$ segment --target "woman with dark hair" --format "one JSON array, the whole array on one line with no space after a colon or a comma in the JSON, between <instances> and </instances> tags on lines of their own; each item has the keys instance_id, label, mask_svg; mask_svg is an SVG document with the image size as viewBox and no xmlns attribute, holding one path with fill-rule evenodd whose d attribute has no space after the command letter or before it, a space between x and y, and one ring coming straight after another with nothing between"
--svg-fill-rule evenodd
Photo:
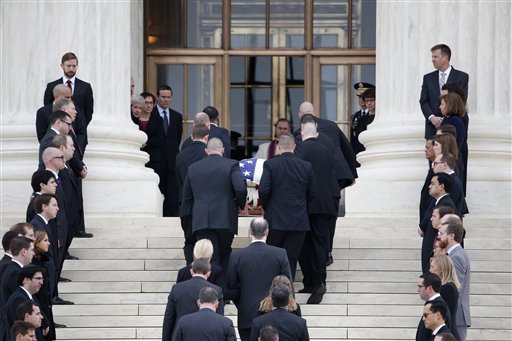
<instances>
[{"instance_id":1,"label":"woman with dark hair","mask_svg":"<svg viewBox=\"0 0 512 341\"><path fill-rule=\"evenodd\" d=\"M56 283L51 283L49 273L55 273L55 266L52 259L49 258L47 254L50 246L49 238L46 232L42 230L35 230L35 237L34 248L35 254L32 260L32 264L43 268L46 270L43 274L43 283L39 291L35 296L37 297L41 312L49 327L48 332L44 336L45 340L55 340L56 336L51 303L52 301L50 293L50 287Z\"/></svg>"},{"instance_id":2,"label":"woman with dark hair","mask_svg":"<svg viewBox=\"0 0 512 341\"><path fill-rule=\"evenodd\" d=\"M458 94L454 93L447 93L449 94L442 95L440 99L441 100L440 109L444 117L442 125L448 124L454 126L456 130L456 136L457 146L460 153L463 144L466 139L466 129L462 118L465 114L465 107L464 103L462 99Z\"/></svg>"},{"instance_id":3,"label":"woman with dark hair","mask_svg":"<svg viewBox=\"0 0 512 341\"><path fill-rule=\"evenodd\" d=\"M441 155L439 154L445 155L452 154L456 161L457 167L454 171L458 174L462 182L462 177L461 175L464 168L462 160L460 156L459 150L457 146L457 143L454 136L450 134L437 134L434 138L434 152L436 156Z\"/></svg>"}]
</instances>

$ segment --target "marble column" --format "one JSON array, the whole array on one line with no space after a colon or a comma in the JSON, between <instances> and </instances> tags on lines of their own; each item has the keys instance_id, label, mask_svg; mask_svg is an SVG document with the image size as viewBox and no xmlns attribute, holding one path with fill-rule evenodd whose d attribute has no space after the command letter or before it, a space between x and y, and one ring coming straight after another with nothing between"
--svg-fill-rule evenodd
<instances>
[{"instance_id":1,"label":"marble column","mask_svg":"<svg viewBox=\"0 0 512 341\"><path fill-rule=\"evenodd\" d=\"M346 191L346 208L348 216L417 216L420 190L428 170L423 151L424 120L418 103L423 75L434 70L431 63L430 47L443 42L452 48L451 65L470 74L468 102L470 121L468 137L469 152L467 200L471 216L491 216L510 217L511 209L511 111L512 107L511 24L511 2L479 1L441 2L413 2L381 1L377 2L377 101L376 120L360 138L368 149L357 156L361 166L357 184Z\"/></svg>"},{"instance_id":2,"label":"marble column","mask_svg":"<svg viewBox=\"0 0 512 341\"><path fill-rule=\"evenodd\" d=\"M94 93L94 113L92 121L88 128L89 142L84 161L88 165L89 175L83 182L85 215L124 215L131 214L155 216L161 212L162 197L157 187L158 178L150 169L143 167L149 157L138 149L146 139L146 135L138 130L129 118L130 108L129 77L133 70L143 71L142 58L133 58L142 53L142 1L59 2L53 1L23 2L19 1L2 1L0 5L2 26L1 35L1 136L1 171L0 175L1 195L1 215L24 218L26 208L31 191L30 179L37 166L38 144L35 133L35 112L43 103L43 94L47 83L61 77L60 58L65 52L72 51L77 54L79 63L77 77L91 83ZM136 42L132 38L132 32L139 38Z\"/></svg>"}]
</instances>

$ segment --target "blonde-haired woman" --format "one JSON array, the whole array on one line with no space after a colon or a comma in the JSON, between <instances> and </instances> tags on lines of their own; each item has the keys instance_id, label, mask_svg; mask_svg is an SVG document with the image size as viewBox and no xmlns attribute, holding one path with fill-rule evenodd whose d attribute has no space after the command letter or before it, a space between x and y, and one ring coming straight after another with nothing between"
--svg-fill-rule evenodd
<instances>
[{"instance_id":1,"label":"blonde-haired woman","mask_svg":"<svg viewBox=\"0 0 512 341\"><path fill-rule=\"evenodd\" d=\"M442 285L440 290L440 294L447 304L452 318L452 324L455 325L455 322L459 298L459 292L461 285L457 277L454 265L451 259L446 255L437 255L439 256L432 257L430 261L430 272L439 276L441 280ZM452 328L452 333L456 332L456 328ZM459 339L458 335L453 334Z\"/></svg>"},{"instance_id":2,"label":"blonde-haired woman","mask_svg":"<svg viewBox=\"0 0 512 341\"><path fill-rule=\"evenodd\" d=\"M201 239L196 242L194 247L193 254L194 259L203 258L207 259L210 261L213 254L213 245L209 239ZM210 262L211 266L211 273L207 280L211 283L216 285L224 289L226 285L226 278L221 267L215 264ZM190 270L191 270L191 263L185 267L179 270L178 273L176 283L188 280L192 277Z\"/></svg>"},{"instance_id":3,"label":"blonde-haired woman","mask_svg":"<svg viewBox=\"0 0 512 341\"><path fill-rule=\"evenodd\" d=\"M257 312L257 316L263 315L272 311L273 307L271 299L271 295L272 289L279 285L283 285L287 286L291 294L292 294L288 306L288 311L301 317L301 310L299 305L295 301L293 288L290 281L287 276L281 275L277 275L273 280L270 287L268 296L261 301Z\"/></svg>"}]
</instances>

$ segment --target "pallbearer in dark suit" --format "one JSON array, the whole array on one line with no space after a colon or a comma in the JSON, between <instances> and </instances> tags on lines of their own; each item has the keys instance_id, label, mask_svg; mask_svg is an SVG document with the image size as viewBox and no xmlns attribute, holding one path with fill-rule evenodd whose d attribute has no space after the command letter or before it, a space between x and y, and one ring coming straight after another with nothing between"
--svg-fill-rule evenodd
<instances>
[{"instance_id":1,"label":"pallbearer in dark suit","mask_svg":"<svg viewBox=\"0 0 512 341\"><path fill-rule=\"evenodd\" d=\"M176 157L179 151L179 146L181 142L183 129L183 119L180 113L170 108L173 92L171 87L167 85L163 85L158 88L157 95L157 104L154 108L151 115L156 117L158 124L158 129L162 134L161 144L159 148L161 157L160 170L160 182L159 187L161 192L164 196L163 211L163 216L179 216L179 211L178 202L179 198L175 171Z\"/></svg>"},{"instance_id":2,"label":"pallbearer in dark suit","mask_svg":"<svg viewBox=\"0 0 512 341\"><path fill-rule=\"evenodd\" d=\"M172 340L175 341L201 340L206 341L236 341L236 336L232 321L226 317L220 315L215 312L219 304L219 299L218 294L215 289L208 287L203 287L199 292L197 303L200 311L183 316L177 323Z\"/></svg>"},{"instance_id":3,"label":"pallbearer in dark suit","mask_svg":"<svg viewBox=\"0 0 512 341\"><path fill-rule=\"evenodd\" d=\"M215 311L222 316L224 313L224 302L221 288L207 281L211 268L207 259L199 258L192 263L192 269L193 277L186 281L174 284L168 297L168 301L164 315L162 334L162 341L170 341L177 322L183 316L198 311L197 300L200 290L205 287L213 288L218 294L218 299L219 303Z\"/></svg>"},{"instance_id":4,"label":"pallbearer in dark suit","mask_svg":"<svg viewBox=\"0 0 512 341\"><path fill-rule=\"evenodd\" d=\"M225 300L233 300L237 307L238 313L238 329L242 341L248 341L250 337L252 320L256 317L259 303L266 296L275 276L280 275L284 275L291 280L291 274L286 251L283 249L267 245L266 241L268 234L268 223L262 218L254 218L250 224L250 230L252 242L249 246L231 255L229 264L227 289L225 295Z\"/></svg>"},{"instance_id":5,"label":"pallbearer in dark suit","mask_svg":"<svg viewBox=\"0 0 512 341\"><path fill-rule=\"evenodd\" d=\"M311 163L317 188L317 194L308 206L309 221L311 230L306 234L299 261L303 275L304 291L312 294L307 304L316 304L320 303L325 292L326 271L330 242L330 225L331 217L337 217L337 199L339 195L339 188L334 175L334 160L333 155L317 138L318 134L314 123L301 124L302 143L297 144L296 155L302 159Z\"/></svg>"},{"instance_id":6,"label":"pallbearer in dark suit","mask_svg":"<svg viewBox=\"0 0 512 341\"><path fill-rule=\"evenodd\" d=\"M44 169L43 151L47 148L52 146L54 136L59 134L64 135L68 135L72 123L72 119L70 115L63 111L59 110L52 113L50 120L50 127L45 135L41 140L39 148L39 169Z\"/></svg>"},{"instance_id":7,"label":"pallbearer in dark suit","mask_svg":"<svg viewBox=\"0 0 512 341\"><path fill-rule=\"evenodd\" d=\"M294 137L289 134L283 134L279 139L278 149L281 155L265 162L258 192L262 206L265 211L264 217L269 223L269 235L267 240L268 244L286 249L292 276L292 283L295 276L297 262L306 232L310 230L307 208L308 204L316 193L315 181L312 167L310 163L301 159L293 154L295 147Z\"/></svg>"},{"instance_id":8,"label":"pallbearer in dark suit","mask_svg":"<svg viewBox=\"0 0 512 341\"><path fill-rule=\"evenodd\" d=\"M208 127L204 125L194 125L192 133L192 141L189 146L181 151L176 158L176 173L180 199L180 213L181 225L184 232L184 237L185 241L183 247L186 263L189 264L193 261L193 251L195 240L192 231L192 212L189 210L181 210L182 194L183 185L187 176L189 166L194 163L206 157L206 145L208 141L209 133ZM204 115L204 113L199 113Z\"/></svg>"},{"instance_id":9,"label":"pallbearer in dark suit","mask_svg":"<svg viewBox=\"0 0 512 341\"><path fill-rule=\"evenodd\" d=\"M447 83L454 83L460 85L464 91L466 99L468 92L468 85L469 77L467 73L455 69L450 65L451 51L447 45L441 44L431 47L433 67L437 70L424 75L420 99L419 100L422 112L425 118L425 138L428 138L436 134L436 129L442 124L442 115L439 108L440 104L439 98L441 94L442 86Z\"/></svg>"},{"instance_id":10,"label":"pallbearer in dark suit","mask_svg":"<svg viewBox=\"0 0 512 341\"><path fill-rule=\"evenodd\" d=\"M72 92L72 98L79 108L85 117L86 125L88 125L92 119L94 109L93 108L94 105L93 92L90 84L75 77L78 66L78 61L76 55L72 52L68 52L62 56L60 65L64 73L63 77L52 82L48 83L44 94L44 106L54 102L53 89L57 84L63 84L70 88Z\"/></svg>"},{"instance_id":11,"label":"pallbearer in dark suit","mask_svg":"<svg viewBox=\"0 0 512 341\"><path fill-rule=\"evenodd\" d=\"M189 167L183 190L182 210L192 212L192 229L196 240L205 238L211 240L214 247L212 262L219 264L226 273L231 251L231 246L234 236L238 231L238 209L244 208L246 202L247 190L245 183L241 174L238 161L222 157L224 148L220 139L214 138L208 140L206 152L208 156L196 162Z\"/></svg>"}]
</instances>

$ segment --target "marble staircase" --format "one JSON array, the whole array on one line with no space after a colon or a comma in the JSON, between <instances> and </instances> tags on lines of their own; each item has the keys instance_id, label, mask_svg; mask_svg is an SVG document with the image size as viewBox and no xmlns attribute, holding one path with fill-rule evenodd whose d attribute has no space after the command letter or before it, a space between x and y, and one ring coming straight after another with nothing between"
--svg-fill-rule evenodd
<instances>
[{"instance_id":1,"label":"marble staircase","mask_svg":"<svg viewBox=\"0 0 512 341\"><path fill-rule=\"evenodd\" d=\"M74 282L60 284L61 297L74 301L74 306L54 306L54 314L57 322L66 324L69 328L57 330L58 340L153 340L161 338L161 324L168 293L176 277L177 270L184 265L182 250L182 232L177 218L120 218L92 218L87 220L88 230L96 236L91 239L74 239L71 253L81 260L66 262L63 275ZM335 241L334 262L328 269L328 291L320 305L305 305L308 295L296 294L308 323L311 340L413 340L423 305L416 292L416 283L419 275L421 242L415 231L415 219L384 219L339 218ZM510 219L469 218L464 221L468 232L466 246L472 261L472 274L471 297L473 325L468 334L468 340L510 340L512 336L512 320L511 299L512 295L511 228ZM249 244L248 231L249 218L241 218L239 235L234 242L235 249ZM226 306L226 314L236 323L236 307L231 304ZM299 270L296 288L302 288Z\"/></svg>"}]
</instances>

